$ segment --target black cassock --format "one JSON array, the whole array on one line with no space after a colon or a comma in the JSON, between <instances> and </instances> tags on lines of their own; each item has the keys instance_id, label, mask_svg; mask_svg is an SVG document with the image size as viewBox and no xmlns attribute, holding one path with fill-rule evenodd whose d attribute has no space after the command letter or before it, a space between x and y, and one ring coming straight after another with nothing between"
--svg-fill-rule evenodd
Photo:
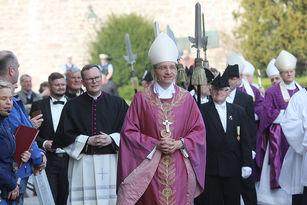
<instances>
[{"instance_id":1,"label":"black cassock","mask_svg":"<svg viewBox=\"0 0 307 205\"><path fill-rule=\"evenodd\" d=\"M226 103L227 113L226 112L227 118L226 133L224 130L218 113L213 102L212 101L199 106L203 117L206 129L207 153L206 164L205 191L195 200L195 204L226 205L240 204L240 189L241 167L246 166L251 167L251 156L250 139L246 122L247 117L243 108L237 105ZM238 136L237 129L238 125L240 128L240 132Z\"/></svg>"},{"instance_id":2,"label":"black cassock","mask_svg":"<svg viewBox=\"0 0 307 205\"><path fill-rule=\"evenodd\" d=\"M107 134L120 133L121 129L128 107L127 103L120 97L111 95L103 92L96 100L89 96L87 92L67 102L63 109L53 145L54 148L60 147L62 148L74 143L76 138L80 135L94 136L100 134L100 131ZM88 145L87 149L82 151L86 154L107 154L116 153L118 148L114 140L110 145L100 148Z\"/></svg>"}]
</instances>

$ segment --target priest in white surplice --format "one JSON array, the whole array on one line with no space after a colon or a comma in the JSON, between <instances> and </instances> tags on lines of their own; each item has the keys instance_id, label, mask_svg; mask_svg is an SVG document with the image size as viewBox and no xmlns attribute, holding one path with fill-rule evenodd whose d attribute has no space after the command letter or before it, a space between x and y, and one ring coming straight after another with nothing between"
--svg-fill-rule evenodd
<instances>
[{"instance_id":1,"label":"priest in white surplice","mask_svg":"<svg viewBox=\"0 0 307 205\"><path fill-rule=\"evenodd\" d=\"M287 193L292 195L292 205L303 205L307 204L307 197L305 196L305 202L303 202L303 191L305 191L305 195L307 194L307 157L306 153L307 147L307 90L303 89L298 92L291 98L282 121L281 124L282 129L289 144L289 148L285 156L279 180L280 185Z\"/></svg>"},{"instance_id":2,"label":"priest in white surplice","mask_svg":"<svg viewBox=\"0 0 307 205\"><path fill-rule=\"evenodd\" d=\"M79 205L116 204L116 184L117 162L117 152L120 138L119 134L128 106L122 98L105 93L101 91L102 80L100 70L96 64L89 64L84 66L81 72L82 80L87 92L67 102L64 106L54 142L53 143L53 148L62 147L70 157L68 170L69 188L68 204Z\"/></svg>"}]
</instances>

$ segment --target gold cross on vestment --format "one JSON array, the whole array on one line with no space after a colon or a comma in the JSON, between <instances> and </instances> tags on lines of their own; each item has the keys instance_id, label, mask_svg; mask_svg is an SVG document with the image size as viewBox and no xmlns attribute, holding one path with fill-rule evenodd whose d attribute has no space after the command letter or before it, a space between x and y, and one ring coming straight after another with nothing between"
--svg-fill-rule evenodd
<instances>
[{"instance_id":1,"label":"gold cross on vestment","mask_svg":"<svg viewBox=\"0 0 307 205\"><path fill-rule=\"evenodd\" d=\"M170 127L169 126L174 123L167 121L169 120L165 120L163 123L163 124L165 127L167 133L171 132L170 131Z\"/></svg>"}]
</instances>

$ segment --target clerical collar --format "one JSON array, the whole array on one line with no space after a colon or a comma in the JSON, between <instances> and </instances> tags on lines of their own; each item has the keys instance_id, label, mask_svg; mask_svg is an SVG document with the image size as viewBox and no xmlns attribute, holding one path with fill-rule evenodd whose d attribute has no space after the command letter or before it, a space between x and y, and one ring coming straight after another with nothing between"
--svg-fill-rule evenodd
<instances>
[{"instance_id":1,"label":"clerical collar","mask_svg":"<svg viewBox=\"0 0 307 205\"><path fill-rule=\"evenodd\" d=\"M227 102L232 103L233 103L235 96L237 88L235 88L229 95L226 99Z\"/></svg>"},{"instance_id":2,"label":"clerical collar","mask_svg":"<svg viewBox=\"0 0 307 205\"><path fill-rule=\"evenodd\" d=\"M214 102L214 104L217 110L218 109L220 108L225 109L226 107L226 101L225 101L221 104L217 104L219 103Z\"/></svg>"},{"instance_id":3,"label":"clerical collar","mask_svg":"<svg viewBox=\"0 0 307 205\"><path fill-rule=\"evenodd\" d=\"M290 84L285 84L285 85L288 90L292 90L296 89L295 83L294 79Z\"/></svg>"},{"instance_id":4,"label":"clerical collar","mask_svg":"<svg viewBox=\"0 0 307 205\"><path fill-rule=\"evenodd\" d=\"M63 101L65 104L67 101L67 99L63 96L58 100L51 96L50 97L50 101L51 99L52 103L59 101Z\"/></svg>"},{"instance_id":5,"label":"clerical collar","mask_svg":"<svg viewBox=\"0 0 307 205\"><path fill-rule=\"evenodd\" d=\"M175 93L175 90L173 82L167 89L162 88L156 81L154 84L154 92L158 95L160 99L168 99L172 98L173 93Z\"/></svg>"},{"instance_id":6,"label":"clerical collar","mask_svg":"<svg viewBox=\"0 0 307 205\"><path fill-rule=\"evenodd\" d=\"M90 95L87 91L87 95L95 100L97 100L100 96L102 94L101 90L100 93L96 96L94 96Z\"/></svg>"}]
</instances>

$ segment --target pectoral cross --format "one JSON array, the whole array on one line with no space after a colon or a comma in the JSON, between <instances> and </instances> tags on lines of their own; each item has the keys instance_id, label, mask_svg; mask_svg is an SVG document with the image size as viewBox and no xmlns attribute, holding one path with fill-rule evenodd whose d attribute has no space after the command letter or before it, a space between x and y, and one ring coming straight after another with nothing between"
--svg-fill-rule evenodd
<instances>
[{"instance_id":1,"label":"pectoral cross","mask_svg":"<svg viewBox=\"0 0 307 205\"><path fill-rule=\"evenodd\" d=\"M168 121L168 120L165 120L163 123L163 124L165 127L167 133L171 132L170 131L169 127L170 128L169 126L173 123Z\"/></svg>"}]
</instances>

